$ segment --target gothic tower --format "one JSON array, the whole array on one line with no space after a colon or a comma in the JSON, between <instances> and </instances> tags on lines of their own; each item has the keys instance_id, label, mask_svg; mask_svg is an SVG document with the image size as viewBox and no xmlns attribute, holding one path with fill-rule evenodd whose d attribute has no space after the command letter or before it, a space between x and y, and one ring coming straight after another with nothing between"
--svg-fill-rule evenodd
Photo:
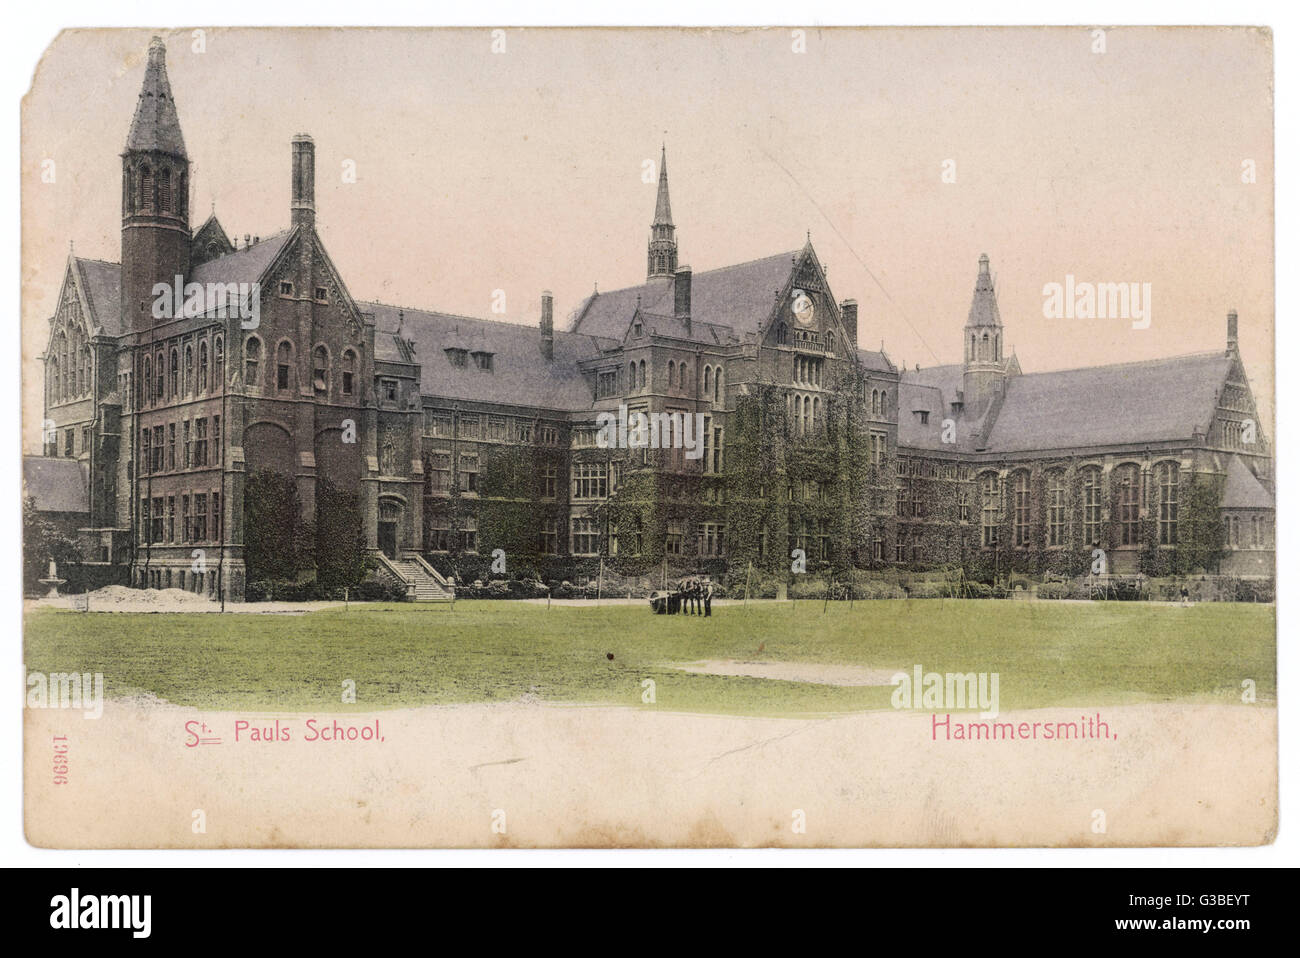
<instances>
[{"instance_id":1,"label":"gothic tower","mask_svg":"<svg viewBox=\"0 0 1300 958\"><path fill-rule=\"evenodd\" d=\"M677 267L677 245L671 213L666 166L666 146L661 153L657 199L654 219L651 229L651 236L648 244L647 265L647 280L658 277L673 278Z\"/></svg>"},{"instance_id":2,"label":"gothic tower","mask_svg":"<svg viewBox=\"0 0 1300 958\"><path fill-rule=\"evenodd\" d=\"M164 42L155 36L150 44L144 79L122 158L122 250L121 254L123 330L146 331L151 321L154 283L174 283L176 275L187 276L189 267L190 232L188 222L189 166L177 113L166 71Z\"/></svg>"},{"instance_id":3,"label":"gothic tower","mask_svg":"<svg viewBox=\"0 0 1300 958\"><path fill-rule=\"evenodd\" d=\"M1005 366L1003 359L1003 326L989 269L989 257L983 253L979 260L979 270L967 323L964 329L964 365L963 390L964 410L978 416L986 409L1004 376Z\"/></svg>"}]
</instances>

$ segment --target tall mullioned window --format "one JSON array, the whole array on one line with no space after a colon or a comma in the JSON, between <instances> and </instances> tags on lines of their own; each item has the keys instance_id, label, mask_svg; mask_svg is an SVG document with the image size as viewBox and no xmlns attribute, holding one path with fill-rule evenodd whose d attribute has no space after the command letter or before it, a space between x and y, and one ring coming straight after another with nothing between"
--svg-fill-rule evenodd
<instances>
[{"instance_id":1,"label":"tall mullioned window","mask_svg":"<svg viewBox=\"0 0 1300 958\"><path fill-rule=\"evenodd\" d=\"M1177 463L1163 462L1158 465L1156 475L1159 494L1159 533L1161 545L1175 545L1177 541L1177 534L1179 479L1179 467Z\"/></svg>"},{"instance_id":2,"label":"tall mullioned window","mask_svg":"<svg viewBox=\"0 0 1300 958\"><path fill-rule=\"evenodd\" d=\"M607 497L607 470L604 462L581 462L573 464L573 499L602 499Z\"/></svg>"},{"instance_id":3,"label":"tall mullioned window","mask_svg":"<svg viewBox=\"0 0 1300 958\"><path fill-rule=\"evenodd\" d=\"M1048 546L1065 546L1067 533L1066 516L1066 489L1063 471L1055 470L1048 473L1046 478Z\"/></svg>"},{"instance_id":4,"label":"tall mullioned window","mask_svg":"<svg viewBox=\"0 0 1300 958\"><path fill-rule=\"evenodd\" d=\"M989 472L980 478L980 503L982 534L982 544L986 547L991 547L998 544L998 521L1000 509L999 484L998 475Z\"/></svg>"},{"instance_id":5,"label":"tall mullioned window","mask_svg":"<svg viewBox=\"0 0 1300 958\"><path fill-rule=\"evenodd\" d=\"M1015 474L1014 485L1014 539L1017 547L1025 547L1029 545L1030 537L1030 478L1028 472L1020 471Z\"/></svg>"},{"instance_id":6,"label":"tall mullioned window","mask_svg":"<svg viewBox=\"0 0 1300 958\"><path fill-rule=\"evenodd\" d=\"M1085 544L1094 545L1100 542L1102 534L1102 481L1101 470L1095 467L1083 469L1082 478L1083 510L1083 532Z\"/></svg>"},{"instance_id":7,"label":"tall mullioned window","mask_svg":"<svg viewBox=\"0 0 1300 958\"><path fill-rule=\"evenodd\" d=\"M1120 544L1126 546L1138 545L1140 536L1139 524L1140 512L1140 477L1137 466L1130 464L1115 469L1115 488L1120 534Z\"/></svg>"}]
</instances>

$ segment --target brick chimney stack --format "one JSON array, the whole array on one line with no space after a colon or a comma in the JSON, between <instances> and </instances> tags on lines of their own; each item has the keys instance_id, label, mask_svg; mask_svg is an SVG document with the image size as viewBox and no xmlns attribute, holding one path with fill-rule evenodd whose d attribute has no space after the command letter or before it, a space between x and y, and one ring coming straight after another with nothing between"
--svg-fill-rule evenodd
<instances>
[{"instance_id":1,"label":"brick chimney stack","mask_svg":"<svg viewBox=\"0 0 1300 958\"><path fill-rule=\"evenodd\" d=\"M847 334L853 347L856 348L858 340L858 305L855 299L846 299L841 304L842 320Z\"/></svg>"},{"instance_id":2,"label":"brick chimney stack","mask_svg":"<svg viewBox=\"0 0 1300 958\"><path fill-rule=\"evenodd\" d=\"M674 273L674 314L676 318L684 322L688 336L691 331L691 299L692 271L690 265L680 265Z\"/></svg>"},{"instance_id":3,"label":"brick chimney stack","mask_svg":"<svg viewBox=\"0 0 1300 958\"><path fill-rule=\"evenodd\" d=\"M542 354L549 361L554 359L553 297L551 291L547 290L542 292L541 305L540 332L541 336L540 346Z\"/></svg>"},{"instance_id":4,"label":"brick chimney stack","mask_svg":"<svg viewBox=\"0 0 1300 958\"><path fill-rule=\"evenodd\" d=\"M298 134L292 138L292 185L291 218L292 224L314 227L314 143L310 135Z\"/></svg>"}]
</instances>

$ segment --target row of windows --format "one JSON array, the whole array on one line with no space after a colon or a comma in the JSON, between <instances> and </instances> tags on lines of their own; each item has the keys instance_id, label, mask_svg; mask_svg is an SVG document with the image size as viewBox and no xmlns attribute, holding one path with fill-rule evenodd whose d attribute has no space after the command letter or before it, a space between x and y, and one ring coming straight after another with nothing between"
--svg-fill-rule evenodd
<instances>
[{"instance_id":1,"label":"row of windows","mask_svg":"<svg viewBox=\"0 0 1300 958\"><path fill-rule=\"evenodd\" d=\"M454 438L530 444L536 442L543 445L559 445L560 431L556 424L539 424L527 419L509 419L505 417L486 417L462 414L457 418L450 412L426 408L423 414L423 432L426 437L447 439Z\"/></svg>"},{"instance_id":2,"label":"row of windows","mask_svg":"<svg viewBox=\"0 0 1300 958\"><path fill-rule=\"evenodd\" d=\"M996 473L982 474L978 480L982 545L989 548L999 544L999 531L1004 505L1010 509L1014 547L1030 547L1032 535L1032 503L1030 474L1021 469L1010 477L1008 484L1009 501L1004 504L1002 484ZM1140 471L1136 465L1126 464L1115 469L1110 476L1115 508L1111 517L1118 530L1118 544L1122 546L1140 546L1140 524L1142 495ZM1153 474L1158 544L1166 546L1176 545L1179 501L1179 465L1167 461L1156 464ZM1068 541L1070 529L1067 482L1063 470L1051 470L1045 476L1045 511L1046 545L1063 547ZM1103 474L1099 467L1089 467L1081 471L1079 479L1082 502L1082 532L1084 543L1100 543L1103 531Z\"/></svg>"},{"instance_id":3,"label":"row of windows","mask_svg":"<svg viewBox=\"0 0 1300 958\"><path fill-rule=\"evenodd\" d=\"M224 376L224 344L222 335L217 335L212 339L211 352L207 337L199 339L197 343L178 344L158 349L152 357L146 354L139 361L139 382L142 388L138 401L141 406L165 401L198 396L211 391L220 391Z\"/></svg>"},{"instance_id":4,"label":"row of windows","mask_svg":"<svg viewBox=\"0 0 1300 958\"><path fill-rule=\"evenodd\" d=\"M1265 515L1252 515L1248 519L1234 515L1228 515L1225 520L1225 545L1231 548L1251 548L1256 549L1272 547L1272 524Z\"/></svg>"},{"instance_id":5,"label":"row of windows","mask_svg":"<svg viewBox=\"0 0 1300 958\"><path fill-rule=\"evenodd\" d=\"M221 416L212 416L210 430L208 417L182 421L179 425L175 422L140 429L138 435L139 475L149 475L220 464L222 460Z\"/></svg>"},{"instance_id":6,"label":"row of windows","mask_svg":"<svg viewBox=\"0 0 1300 958\"><path fill-rule=\"evenodd\" d=\"M810 436L815 435L824 428L821 398L791 393L787 395L787 421L792 432L800 436Z\"/></svg>"},{"instance_id":7,"label":"row of windows","mask_svg":"<svg viewBox=\"0 0 1300 958\"><path fill-rule=\"evenodd\" d=\"M47 369L47 389L50 404L76 399L89 394L92 388L93 355L82 330L74 328L71 335L60 329L52 346Z\"/></svg>"},{"instance_id":8,"label":"row of windows","mask_svg":"<svg viewBox=\"0 0 1300 958\"><path fill-rule=\"evenodd\" d=\"M275 391L288 392L296 390L297 369L294 360L294 346L287 340L282 340L277 344L271 382ZM320 343L312 352L312 392L325 399L331 395L335 373L328 348ZM338 397L355 397L358 393L358 354L352 347L344 348L337 372ZM257 336L249 336L244 345L244 385L261 385L262 343ZM396 382L391 399L396 400Z\"/></svg>"},{"instance_id":9,"label":"row of windows","mask_svg":"<svg viewBox=\"0 0 1300 958\"><path fill-rule=\"evenodd\" d=\"M221 497L219 492L202 493L140 498L139 507L139 539L143 544L156 544L199 543L220 540L222 533Z\"/></svg>"},{"instance_id":10,"label":"row of windows","mask_svg":"<svg viewBox=\"0 0 1300 958\"><path fill-rule=\"evenodd\" d=\"M823 359L796 354L793 358L793 370L792 374L794 382L803 385L822 386L823 366Z\"/></svg>"},{"instance_id":11,"label":"row of windows","mask_svg":"<svg viewBox=\"0 0 1300 958\"><path fill-rule=\"evenodd\" d=\"M148 163L144 163L135 168L125 167L123 173L123 208L128 213L143 212L173 213L183 217L187 212L187 173L185 169L174 172L166 165L156 170Z\"/></svg>"}]
</instances>

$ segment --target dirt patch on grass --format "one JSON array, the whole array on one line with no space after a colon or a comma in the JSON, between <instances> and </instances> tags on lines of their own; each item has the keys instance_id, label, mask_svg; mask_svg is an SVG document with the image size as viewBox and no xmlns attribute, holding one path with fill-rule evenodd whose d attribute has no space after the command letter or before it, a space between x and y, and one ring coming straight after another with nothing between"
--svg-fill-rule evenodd
<instances>
[{"instance_id":1,"label":"dirt patch on grass","mask_svg":"<svg viewBox=\"0 0 1300 958\"><path fill-rule=\"evenodd\" d=\"M32 608L45 606L97 613L111 612L122 613L222 613L221 603L207 596L176 588L164 589L139 589L116 585L101 588L86 594L70 595L28 601L25 605ZM321 601L317 602L284 602L226 603L225 613L267 613L299 615L344 603Z\"/></svg>"},{"instance_id":2,"label":"dirt patch on grass","mask_svg":"<svg viewBox=\"0 0 1300 958\"><path fill-rule=\"evenodd\" d=\"M832 665L815 663L771 662L748 660L707 660L674 666L680 670L693 673L727 676L737 676L825 685L853 687L870 686L888 686L898 669L878 669L852 665Z\"/></svg>"}]
</instances>

